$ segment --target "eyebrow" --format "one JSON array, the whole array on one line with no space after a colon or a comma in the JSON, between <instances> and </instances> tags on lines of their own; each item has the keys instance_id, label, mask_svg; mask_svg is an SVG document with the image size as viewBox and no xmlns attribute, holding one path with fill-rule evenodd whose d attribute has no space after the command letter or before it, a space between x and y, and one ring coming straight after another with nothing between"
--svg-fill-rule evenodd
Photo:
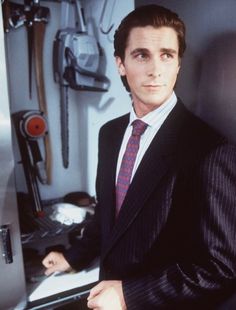
<instances>
[{"instance_id":1,"label":"eyebrow","mask_svg":"<svg viewBox=\"0 0 236 310\"><path fill-rule=\"evenodd\" d=\"M161 48L161 52L164 53L177 54L177 51L175 49L169 48Z\"/></svg>"},{"instance_id":2,"label":"eyebrow","mask_svg":"<svg viewBox=\"0 0 236 310\"><path fill-rule=\"evenodd\" d=\"M138 48L134 49L133 51L131 51L130 55L134 55L138 53L149 53L149 50L145 48Z\"/></svg>"},{"instance_id":3,"label":"eyebrow","mask_svg":"<svg viewBox=\"0 0 236 310\"><path fill-rule=\"evenodd\" d=\"M149 50L145 48L138 48L134 49L133 51L131 51L130 55L134 55L138 53L149 53ZM160 49L161 53L164 53L177 54L177 51L175 49L169 48L162 48Z\"/></svg>"}]
</instances>

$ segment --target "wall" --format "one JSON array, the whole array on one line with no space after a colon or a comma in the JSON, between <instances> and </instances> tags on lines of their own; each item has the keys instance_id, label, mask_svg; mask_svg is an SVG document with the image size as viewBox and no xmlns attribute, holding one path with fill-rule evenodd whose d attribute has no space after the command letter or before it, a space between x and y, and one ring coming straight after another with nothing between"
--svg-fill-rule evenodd
<instances>
[{"instance_id":1,"label":"wall","mask_svg":"<svg viewBox=\"0 0 236 310\"><path fill-rule=\"evenodd\" d=\"M0 5L0 92L1 96L0 113L0 160L1 164L0 173L0 270L1 274L0 279L0 309L13 309L14 305L19 304L19 309L23 309L25 294L25 287L23 265L21 245L16 198L15 182L14 177L14 163L12 146L11 133L10 113L6 74L6 65L4 45L4 38L2 16L2 9ZM10 246L12 254L12 261L10 255L6 255L6 251L3 246L4 234L1 230L8 227L10 236ZM9 298L9 292L11 292L11 298Z\"/></svg>"},{"instance_id":2,"label":"wall","mask_svg":"<svg viewBox=\"0 0 236 310\"><path fill-rule=\"evenodd\" d=\"M186 1L182 0L135 0L137 6L145 4L156 3L167 7L177 12L184 21L187 28L187 50L182 63L182 67L176 89L178 94L184 101L187 106L202 118L235 142L236 140L236 93L235 89L236 81L236 57L235 53L236 41L236 20L235 16L236 8L236 2L233 0L220 1L222 0L190 0Z\"/></svg>"},{"instance_id":3,"label":"wall","mask_svg":"<svg viewBox=\"0 0 236 310\"><path fill-rule=\"evenodd\" d=\"M46 27L44 50L44 71L49 129L52 146L52 185L39 185L42 200L61 197L69 192L78 191L87 191L92 195L96 194L94 189L97 160L97 140L99 128L108 120L127 112L130 106L130 100L128 94L123 88L115 66L112 40L114 31L120 21L134 6L133 0L125 1L108 1L102 27L107 28L110 22L115 23L109 35L104 35L99 29L101 14L105 0L87 0L81 2L85 10L85 17L87 21L88 32L96 37L102 48L104 55L101 59L103 66L102 70L111 81L110 90L106 93L85 92L69 90L69 137L70 141L69 152L69 168L65 169L62 164L61 151L60 126L59 91L58 85L53 81L52 58L52 48L55 35L60 26L60 4L55 2L41 1L41 5L50 8L50 19ZM28 69L27 36L26 28L22 27L9 32L6 36L11 113L23 110L38 109L38 103L34 78L33 79L33 88L32 99L29 98L28 85ZM15 140L16 182L18 191L25 191L26 189L20 155ZM74 18L72 13L69 24L74 25ZM18 0L18 4L24 1Z\"/></svg>"}]
</instances>

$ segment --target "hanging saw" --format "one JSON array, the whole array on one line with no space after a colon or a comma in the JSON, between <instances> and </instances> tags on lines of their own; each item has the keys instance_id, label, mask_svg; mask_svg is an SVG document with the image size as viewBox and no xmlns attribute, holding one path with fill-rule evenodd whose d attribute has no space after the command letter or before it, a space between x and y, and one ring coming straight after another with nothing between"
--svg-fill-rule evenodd
<instances>
[{"instance_id":1,"label":"hanging saw","mask_svg":"<svg viewBox=\"0 0 236 310\"><path fill-rule=\"evenodd\" d=\"M46 27L46 23L49 21L50 12L48 8L40 6L39 0L24 0L25 5L24 9L26 16L26 20L25 24L27 28L28 38L28 52L29 84L29 93L31 98L31 88L32 83L31 79L32 73L32 59L34 55L35 72L36 86L38 98L39 108L42 113L47 117L47 108L45 90L44 80L43 61L43 55L44 39ZM51 146L50 142L49 135L45 135L44 139L45 149L46 172L47 178L47 184L51 184Z\"/></svg>"},{"instance_id":2,"label":"hanging saw","mask_svg":"<svg viewBox=\"0 0 236 310\"><path fill-rule=\"evenodd\" d=\"M41 109L44 113L46 110L46 105L44 92L42 63L43 57L43 49L45 30L46 24L49 20L50 12L48 8L40 6L39 0L24 0L25 25L27 29L28 43L28 57L29 79L29 94L31 99L32 91L32 65L33 53L35 57L36 81L39 100L39 105L41 105Z\"/></svg>"},{"instance_id":3,"label":"hanging saw","mask_svg":"<svg viewBox=\"0 0 236 310\"><path fill-rule=\"evenodd\" d=\"M53 48L53 64L54 78L57 83L59 83L60 91L61 123L62 154L63 164L64 168L68 168L69 162L69 142L68 119L68 86L74 90L101 91L103 92L108 90L110 83L108 79L105 76L98 74L100 58L100 50L96 39L87 32L83 9L79 0L75 0L73 4L68 0L61 1L61 29L57 32ZM75 27L71 28L68 26L69 22L70 7L73 7L75 15Z\"/></svg>"},{"instance_id":4,"label":"hanging saw","mask_svg":"<svg viewBox=\"0 0 236 310\"><path fill-rule=\"evenodd\" d=\"M35 70L36 86L38 98L39 108L42 113L47 117L48 113L46 100L44 80L43 59L43 53L44 39L46 27L46 23L48 22L49 18L49 9L44 7L38 7L35 13L34 18L34 24L33 47L35 63ZM51 168L52 164L51 151L51 143L49 134L44 136L45 153L46 169L47 180L47 184L51 184Z\"/></svg>"},{"instance_id":5,"label":"hanging saw","mask_svg":"<svg viewBox=\"0 0 236 310\"><path fill-rule=\"evenodd\" d=\"M32 98L32 63L34 57L36 84L39 107L40 111L47 117L47 109L44 84L43 61L43 49L46 24L48 22L50 14L49 8L40 6L39 0L24 0L24 5L12 2L7 0L3 9L5 31L8 32L12 29L16 29L22 26L26 26L28 42L28 63L29 97ZM49 134L44 137L45 150L47 183L51 184L51 147L49 138Z\"/></svg>"}]
</instances>

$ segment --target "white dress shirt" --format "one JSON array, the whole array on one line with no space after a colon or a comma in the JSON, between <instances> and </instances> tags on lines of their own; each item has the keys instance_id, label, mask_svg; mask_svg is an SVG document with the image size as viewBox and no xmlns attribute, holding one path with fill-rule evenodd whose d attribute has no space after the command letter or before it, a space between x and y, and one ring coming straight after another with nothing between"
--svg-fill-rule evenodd
<instances>
[{"instance_id":1,"label":"white dress shirt","mask_svg":"<svg viewBox=\"0 0 236 310\"><path fill-rule=\"evenodd\" d=\"M169 99L159 107L141 118L138 118L135 113L134 109L131 110L129 123L126 129L121 146L118 158L116 173L116 182L120 168L121 162L125 151L128 140L131 135L132 131L132 122L137 119L141 119L143 121L148 124L147 128L141 137L139 149L137 155L131 177L131 181L145 153L153 139L156 134L167 117L177 102L177 98L174 92L173 92Z\"/></svg>"}]
</instances>

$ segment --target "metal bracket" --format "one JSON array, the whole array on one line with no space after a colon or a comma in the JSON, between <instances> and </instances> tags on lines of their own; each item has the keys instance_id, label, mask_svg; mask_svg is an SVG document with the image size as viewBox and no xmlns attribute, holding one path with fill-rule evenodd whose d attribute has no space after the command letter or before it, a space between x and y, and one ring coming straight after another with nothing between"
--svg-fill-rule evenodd
<instances>
[{"instance_id":1,"label":"metal bracket","mask_svg":"<svg viewBox=\"0 0 236 310\"><path fill-rule=\"evenodd\" d=\"M5 259L5 263L8 264L14 263L13 262L12 249L11 245L10 230L9 226L7 225L3 225L1 226L0 227L0 233L2 245L2 255Z\"/></svg>"},{"instance_id":2,"label":"metal bracket","mask_svg":"<svg viewBox=\"0 0 236 310\"><path fill-rule=\"evenodd\" d=\"M112 29L114 26L113 22L112 24L111 22L110 24L107 28L106 30L103 24L104 24L104 22L105 12L107 8L107 1L109 0L104 0L104 4L103 6L101 15L99 23L100 25L100 31L104 34L109 34ZM112 11L113 12L116 1L117 0L113 0ZM110 16L110 22L112 17L113 16Z\"/></svg>"}]
</instances>

